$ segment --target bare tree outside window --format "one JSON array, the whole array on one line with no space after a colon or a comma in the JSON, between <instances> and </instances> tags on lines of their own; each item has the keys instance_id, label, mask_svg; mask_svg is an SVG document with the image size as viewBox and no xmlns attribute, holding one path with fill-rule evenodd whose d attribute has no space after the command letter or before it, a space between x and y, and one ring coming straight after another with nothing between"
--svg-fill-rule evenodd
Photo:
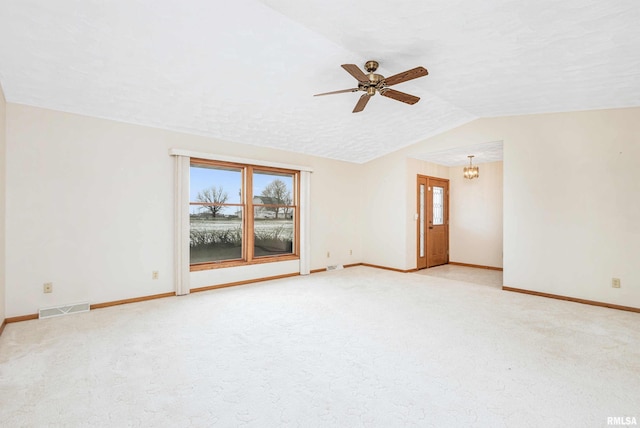
<instances>
[{"instance_id":1,"label":"bare tree outside window","mask_svg":"<svg viewBox=\"0 0 640 428\"><path fill-rule=\"evenodd\" d=\"M270 198L273 204L282 205L291 205L292 201L291 192L287 188L285 182L279 179L275 179L263 189L261 194L263 197ZM285 207L271 207L275 212L275 217L277 220L281 209L283 211L283 215L286 219L288 209Z\"/></svg>"},{"instance_id":2,"label":"bare tree outside window","mask_svg":"<svg viewBox=\"0 0 640 428\"><path fill-rule=\"evenodd\" d=\"M197 193L196 199L198 202L214 204L224 204L228 199L228 193L224 191L223 187L212 186ZM212 217L216 218L225 206L218 205L209 205L207 206L202 206L201 209L209 211Z\"/></svg>"}]
</instances>

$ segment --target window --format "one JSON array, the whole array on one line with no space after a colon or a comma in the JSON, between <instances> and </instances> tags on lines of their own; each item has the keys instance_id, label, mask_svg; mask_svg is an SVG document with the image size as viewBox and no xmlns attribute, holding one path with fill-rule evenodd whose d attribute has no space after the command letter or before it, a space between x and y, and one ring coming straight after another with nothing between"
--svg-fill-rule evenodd
<instances>
[{"instance_id":1,"label":"window","mask_svg":"<svg viewBox=\"0 0 640 428\"><path fill-rule=\"evenodd\" d=\"M299 172L297 171L197 159L192 159L190 166L189 216L190 220L190 257L191 271L238 265L276 261L298 258L298 246L299 215L298 204Z\"/></svg>"},{"instance_id":2,"label":"window","mask_svg":"<svg viewBox=\"0 0 640 428\"><path fill-rule=\"evenodd\" d=\"M433 205L432 209L433 215L433 225L444 225L444 187L433 186Z\"/></svg>"},{"instance_id":3,"label":"window","mask_svg":"<svg viewBox=\"0 0 640 428\"><path fill-rule=\"evenodd\" d=\"M254 192L253 201L253 252L255 257L293 253L294 234L294 220L296 216L296 208L293 200L295 175L288 173L282 173L263 171L254 169L253 174L252 187Z\"/></svg>"}]
</instances>

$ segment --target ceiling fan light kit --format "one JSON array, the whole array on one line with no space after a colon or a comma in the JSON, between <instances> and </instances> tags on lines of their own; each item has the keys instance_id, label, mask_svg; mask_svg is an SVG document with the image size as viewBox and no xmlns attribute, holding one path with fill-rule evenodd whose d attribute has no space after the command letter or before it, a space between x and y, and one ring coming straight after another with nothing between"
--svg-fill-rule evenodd
<instances>
[{"instance_id":1,"label":"ceiling fan light kit","mask_svg":"<svg viewBox=\"0 0 640 428\"><path fill-rule=\"evenodd\" d=\"M365 92L358 101L353 111L355 113L362 111L365 107L371 97L378 93L383 96L412 105L418 102L421 98L392 89L388 87L410 80L428 75L427 69L421 66L386 78L379 74L375 73L379 65L378 61L369 60L365 64L366 75L356 64L343 64L342 67L358 81L358 87L356 88L335 91L317 94L313 96L321 96L341 93L356 92L361 91Z\"/></svg>"}]
</instances>

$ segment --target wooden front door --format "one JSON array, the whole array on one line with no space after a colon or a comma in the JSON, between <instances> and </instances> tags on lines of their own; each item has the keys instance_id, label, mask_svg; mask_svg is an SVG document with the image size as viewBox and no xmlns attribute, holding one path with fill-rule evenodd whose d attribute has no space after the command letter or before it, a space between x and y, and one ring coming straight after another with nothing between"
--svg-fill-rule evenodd
<instances>
[{"instance_id":1,"label":"wooden front door","mask_svg":"<svg viewBox=\"0 0 640 428\"><path fill-rule=\"evenodd\" d=\"M417 201L418 210L417 217L417 268L421 269L449 263L449 180L419 175Z\"/></svg>"},{"instance_id":2,"label":"wooden front door","mask_svg":"<svg viewBox=\"0 0 640 428\"><path fill-rule=\"evenodd\" d=\"M448 204L449 184L448 180L428 178L427 199L428 213L427 218L428 222L427 229L427 267L429 267L447 264L449 260L449 249Z\"/></svg>"}]
</instances>

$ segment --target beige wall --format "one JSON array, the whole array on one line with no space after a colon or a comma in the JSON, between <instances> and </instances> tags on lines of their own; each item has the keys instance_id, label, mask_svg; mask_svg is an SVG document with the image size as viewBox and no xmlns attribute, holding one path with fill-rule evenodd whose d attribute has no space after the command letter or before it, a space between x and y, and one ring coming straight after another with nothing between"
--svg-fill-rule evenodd
<instances>
[{"instance_id":1,"label":"beige wall","mask_svg":"<svg viewBox=\"0 0 640 428\"><path fill-rule=\"evenodd\" d=\"M403 150L408 157L428 147L434 150L500 140L504 141L504 284L513 287L640 308L640 272L637 268L640 251L640 170L640 108L621 109L480 119ZM622 278L622 289L611 288L611 277Z\"/></svg>"},{"instance_id":2,"label":"beige wall","mask_svg":"<svg viewBox=\"0 0 640 428\"><path fill-rule=\"evenodd\" d=\"M5 235L6 227L5 222L6 200L6 103L1 83L0 84L0 324L4 321L6 312L5 297L6 292L5 277L5 256L6 252L5 247Z\"/></svg>"},{"instance_id":3,"label":"beige wall","mask_svg":"<svg viewBox=\"0 0 640 428\"><path fill-rule=\"evenodd\" d=\"M503 162L479 163L480 175L478 179L469 180L463 177L463 166L450 168L450 261L464 263L495 267L503 267Z\"/></svg>"},{"instance_id":4,"label":"beige wall","mask_svg":"<svg viewBox=\"0 0 640 428\"><path fill-rule=\"evenodd\" d=\"M364 262L404 270L410 270L416 268L417 250L417 174L450 180L451 225L450 232L450 252L452 261L498 267L502 267L502 163L483 164L483 179L471 184L475 190L469 194L469 184L460 180L462 168L452 168L408 157L405 150L379 158L364 165L364 180L363 191L365 195L361 214L363 227L362 245ZM469 197L475 204L474 215L470 216L460 212L468 202ZM466 233L474 227L476 231L472 234Z\"/></svg>"},{"instance_id":5,"label":"beige wall","mask_svg":"<svg viewBox=\"0 0 640 428\"><path fill-rule=\"evenodd\" d=\"M383 158L374 160L363 165L362 170L363 181L361 191L363 198L360 214L362 231L362 237L363 261L372 264L404 269L405 263L405 255L403 251L406 237L400 232L406 228L406 224L409 220L406 211L406 200L407 188L405 180L404 165L401 158L396 158L393 154Z\"/></svg>"},{"instance_id":6,"label":"beige wall","mask_svg":"<svg viewBox=\"0 0 640 428\"><path fill-rule=\"evenodd\" d=\"M7 107L8 130L7 135L7 246L6 297L7 317L36 313L38 308L82 301L98 303L173 291L173 160L168 154L169 147L308 166L314 169L311 179L311 269L319 269L331 264L347 264L361 261L360 226L357 215L361 201L360 178L353 164L201 137L9 103ZM230 270L212 270L205 274L193 274L193 286L211 285L228 280L238 280L298 271L297 267L285 263ZM54 282L54 293L42 294L43 282ZM161 272L158 280L150 279L153 269Z\"/></svg>"},{"instance_id":7,"label":"beige wall","mask_svg":"<svg viewBox=\"0 0 640 428\"><path fill-rule=\"evenodd\" d=\"M59 112L9 103L7 107L6 155L1 160L6 168L6 262L6 317L35 313L36 308L79 301L102 302L173 291L172 253L173 245L173 164L167 149L175 148L312 166L311 269L332 265L363 262L401 269L413 269L416 262L416 174L451 178L452 206L451 260L476 264L499 265L499 166L481 165L481 180L460 183L460 171L412 159L421 152L504 140L503 188L505 285L514 287L624 305L640 307L640 274L635 267L640 249L640 168L640 108L481 119L360 166L353 164ZM294 271L287 263L277 266L212 271L194 276L195 286ZM477 205L479 194L486 205L481 218L457 217L470 199ZM468 222L494 240L490 242L467 234ZM54 294L42 294L42 282L54 282ZM615 276L622 279L622 289L610 288L610 279ZM151 270L160 270L160 280L151 280ZM464 188L491 184L491 189ZM478 243L477 251L467 251L467 246Z\"/></svg>"}]
</instances>

